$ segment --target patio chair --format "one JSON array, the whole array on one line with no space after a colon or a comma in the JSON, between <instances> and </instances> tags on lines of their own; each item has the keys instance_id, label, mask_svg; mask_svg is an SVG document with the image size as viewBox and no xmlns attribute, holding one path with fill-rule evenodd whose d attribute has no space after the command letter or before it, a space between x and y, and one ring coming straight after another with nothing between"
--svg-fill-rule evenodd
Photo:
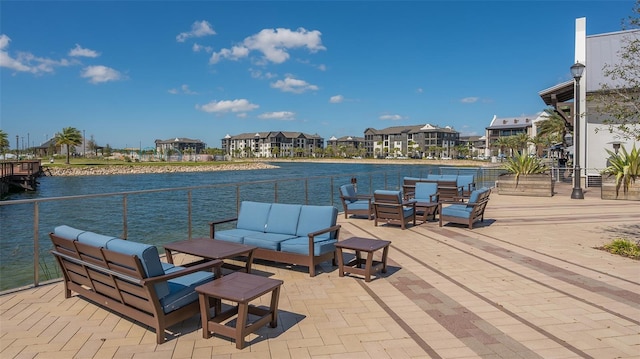
<instances>
[{"instance_id":1,"label":"patio chair","mask_svg":"<svg viewBox=\"0 0 640 359\"><path fill-rule=\"evenodd\" d=\"M476 185L474 176L472 175L458 175L457 180L457 185L462 191L461 196L464 197L468 198L470 195L472 191L476 189Z\"/></svg>"},{"instance_id":2,"label":"patio chair","mask_svg":"<svg viewBox=\"0 0 640 359\"><path fill-rule=\"evenodd\" d=\"M468 229L472 229L475 222L482 221L484 220L484 211L489 200L489 196L492 191L488 188L482 188L471 192L468 202L464 203L460 202L439 202L439 224L442 228L444 221L449 222L468 225Z\"/></svg>"},{"instance_id":3,"label":"patio chair","mask_svg":"<svg viewBox=\"0 0 640 359\"><path fill-rule=\"evenodd\" d=\"M423 222L427 221L428 216L432 216L433 221L438 211L439 196L437 183L433 182L419 182L415 184L415 191L414 198L411 200L415 202L416 217Z\"/></svg>"},{"instance_id":4,"label":"patio chair","mask_svg":"<svg viewBox=\"0 0 640 359\"><path fill-rule=\"evenodd\" d=\"M340 186L340 198L343 206L345 217L347 219L349 215L366 216L369 220L373 219L373 215L372 196L370 195L357 194L357 193L353 184L347 184Z\"/></svg>"},{"instance_id":5,"label":"patio chair","mask_svg":"<svg viewBox=\"0 0 640 359\"><path fill-rule=\"evenodd\" d=\"M416 224L415 205L415 201L403 201L401 191L385 190L376 190L374 193L374 202L373 202L375 217L375 226L377 226L379 221L384 221L390 224L395 224L399 223L402 229L406 229L406 224L413 222L414 227Z\"/></svg>"}]
</instances>

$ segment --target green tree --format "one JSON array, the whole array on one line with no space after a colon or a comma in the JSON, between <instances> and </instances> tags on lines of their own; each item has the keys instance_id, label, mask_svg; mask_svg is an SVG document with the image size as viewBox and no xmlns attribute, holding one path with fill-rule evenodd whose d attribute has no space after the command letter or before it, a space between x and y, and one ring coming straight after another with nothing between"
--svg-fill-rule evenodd
<instances>
[{"instance_id":1,"label":"green tree","mask_svg":"<svg viewBox=\"0 0 640 359\"><path fill-rule=\"evenodd\" d=\"M627 139L640 140L640 37L636 31L623 38L624 43L618 53L620 63L604 64L603 75L611 80L603 84L600 89L590 96L590 102L594 103L597 113L604 115L603 123L608 126L608 131ZM623 24L623 30L640 28L640 0L637 0L632 10L633 15L629 17Z\"/></svg>"},{"instance_id":2,"label":"green tree","mask_svg":"<svg viewBox=\"0 0 640 359\"><path fill-rule=\"evenodd\" d=\"M3 154L9 149L10 145L8 138L8 134L5 132L6 131L0 130L0 154Z\"/></svg>"},{"instance_id":3,"label":"green tree","mask_svg":"<svg viewBox=\"0 0 640 359\"><path fill-rule=\"evenodd\" d=\"M544 109L546 119L538 123L538 136L548 138L551 143L561 143L566 146L565 139L568 130L566 122L561 115L557 113L554 109Z\"/></svg>"},{"instance_id":4,"label":"green tree","mask_svg":"<svg viewBox=\"0 0 640 359\"><path fill-rule=\"evenodd\" d=\"M65 145L67 152L66 160L66 164L70 163L71 146L76 146L82 144L82 136L81 132L77 129L72 127L63 128L62 132L56 133L55 138L56 145Z\"/></svg>"}]
</instances>

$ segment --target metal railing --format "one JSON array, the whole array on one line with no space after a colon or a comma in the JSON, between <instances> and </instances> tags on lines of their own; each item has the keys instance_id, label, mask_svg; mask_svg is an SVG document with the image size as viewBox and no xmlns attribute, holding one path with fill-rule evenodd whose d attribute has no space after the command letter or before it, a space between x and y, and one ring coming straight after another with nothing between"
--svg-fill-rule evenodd
<instances>
[{"instance_id":1,"label":"metal railing","mask_svg":"<svg viewBox=\"0 0 640 359\"><path fill-rule=\"evenodd\" d=\"M371 194L376 189L401 189L403 176L427 176L426 171L410 171L404 170L357 173L287 179L277 179L225 184L220 184L69 196L0 201L0 256L4 256L1 261L0 291L32 285L37 287L41 282L59 277L59 269L50 255L51 245L48 235L56 226L64 224L91 231L160 246L166 243L182 239L208 236L209 221L236 215L242 200L321 205L333 205L342 211L339 195L339 187L355 178L358 192ZM475 173L477 186L493 187L497 176L504 171L496 168L440 167L441 174Z\"/></svg>"}]
</instances>

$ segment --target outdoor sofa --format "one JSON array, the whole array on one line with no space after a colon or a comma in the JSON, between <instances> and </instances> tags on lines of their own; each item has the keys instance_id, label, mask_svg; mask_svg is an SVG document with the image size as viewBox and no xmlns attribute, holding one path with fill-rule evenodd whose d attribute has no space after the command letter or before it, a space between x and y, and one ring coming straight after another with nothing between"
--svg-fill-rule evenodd
<instances>
[{"instance_id":1,"label":"outdoor sofa","mask_svg":"<svg viewBox=\"0 0 640 359\"><path fill-rule=\"evenodd\" d=\"M70 298L72 291L116 313L155 328L157 344L165 343L165 328L186 320L199 313L198 294L195 287L211 281L220 273L222 261L216 260L204 262L187 268L161 262L155 246L112 237L78 229L63 225L56 227L50 235L53 245L52 253L60 266L64 275L65 298Z\"/></svg>"},{"instance_id":2,"label":"outdoor sofa","mask_svg":"<svg viewBox=\"0 0 640 359\"><path fill-rule=\"evenodd\" d=\"M338 211L334 206L305 205L243 201L240 206L238 216L210 223L210 237L215 240L223 240L257 247L252 258L308 266L310 277L315 276L315 265L332 259L332 264L336 266L335 247L341 226L336 224ZM220 224L236 222L235 229L220 229Z\"/></svg>"}]
</instances>

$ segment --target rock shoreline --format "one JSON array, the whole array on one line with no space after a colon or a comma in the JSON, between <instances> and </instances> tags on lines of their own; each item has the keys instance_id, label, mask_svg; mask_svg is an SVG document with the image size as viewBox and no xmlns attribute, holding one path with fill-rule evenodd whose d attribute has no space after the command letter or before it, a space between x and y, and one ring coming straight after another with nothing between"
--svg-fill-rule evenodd
<instances>
[{"instance_id":1,"label":"rock shoreline","mask_svg":"<svg viewBox=\"0 0 640 359\"><path fill-rule=\"evenodd\" d=\"M55 167L45 166L43 169L45 176L70 176L113 175L142 174L172 173L195 172L231 171L246 170L271 169L279 167L270 164L256 163L227 164L217 165L203 165L191 166L169 165L164 166L128 165L107 165L76 167Z\"/></svg>"}]
</instances>

